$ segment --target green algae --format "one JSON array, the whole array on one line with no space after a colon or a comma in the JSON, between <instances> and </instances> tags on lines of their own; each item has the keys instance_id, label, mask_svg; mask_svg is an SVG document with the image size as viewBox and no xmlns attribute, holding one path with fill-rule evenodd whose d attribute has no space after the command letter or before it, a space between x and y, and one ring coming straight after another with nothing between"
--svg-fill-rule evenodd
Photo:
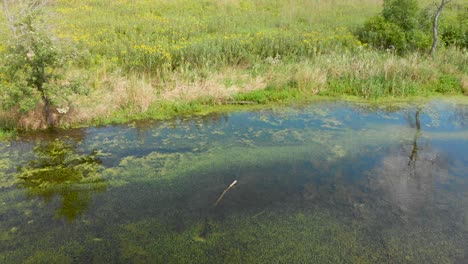
<instances>
[{"instance_id":1,"label":"green algae","mask_svg":"<svg viewBox=\"0 0 468 264\"><path fill-rule=\"evenodd\" d=\"M56 196L60 196L62 200L62 204L57 211L57 217L65 217L70 220L75 218L86 210L90 201L92 193L105 191L106 185L100 175L101 163L98 157L99 153L94 151L90 154L84 155L77 154L73 144L62 140L56 140L49 143L36 145L33 150L36 157L29 161L25 165L18 168L18 174L16 175L18 187L26 189L29 196L37 196L42 198L45 202L49 202Z\"/></svg>"},{"instance_id":2,"label":"green algae","mask_svg":"<svg viewBox=\"0 0 468 264\"><path fill-rule=\"evenodd\" d=\"M377 114L359 107L342 111L332 106L323 105L315 107L262 110L257 113L238 113L242 117L222 116L189 119L185 118L162 123L135 123L128 126L99 128L87 132L86 141L53 141L36 145L36 152L13 151L11 144L0 145L1 176L0 214L5 216L0 227L0 263L32 262L65 263L87 262L102 263L310 263L449 263L462 261L466 255L466 201L466 180L462 177L466 169L466 158L449 153L439 143L466 145L466 127L463 121L464 107L459 114L436 113L449 107L421 108L421 132L412 127L416 106L399 108L391 111L377 110ZM57 184L31 176L31 182L39 182L28 188L17 176L28 170L24 175L40 175L46 162L54 173L72 175ZM235 178L239 184L227 194L218 206L212 206L219 195ZM414 170L410 161L414 140L419 148ZM53 192L53 198L46 203L46 190ZM104 156L93 153L93 148L109 154ZM64 194L71 196L71 204L65 204ZM59 162L56 158L61 153L68 157ZM60 212L63 207L72 208L72 212ZM74 222L67 221L67 215L73 216ZM359 117L350 119L349 112Z\"/></svg>"},{"instance_id":3,"label":"green algae","mask_svg":"<svg viewBox=\"0 0 468 264\"><path fill-rule=\"evenodd\" d=\"M190 238L199 232L200 226L190 226L185 230L175 236L164 230L164 225L154 220L145 220L127 226L123 226L119 234L124 253L128 260L138 258L148 261L153 260L174 263L188 262L233 263L281 263L285 262L297 263L315 260L324 263L330 262L343 263L350 259L365 259L366 252L359 247L359 240L356 234L338 222L330 216L316 212L305 212L292 214L280 215L272 213L267 213L260 218L238 215L233 215L221 222L211 221L211 234L201 243ZM147 234L155 234L153 237ZM277 242L272 244L271 240Z\"/></svg>"},{"instance_id":4,"label":"green algae","mask_svg":"<svg viewBox=\"0 0 468 264\"><path fill-rule=\"evenodd\" d=\"M381 148L391 144L402 143L413 135L414 130L403 126L377 125L359 131L351 130L345 130L332 132L326 131L306 130L300 131L288 129L275 131L267 130L262 131L262 137L272 140L256 141L242 139L235 145L231 145L227 142L223 142L223 145L211 146L209 150L198 152L176 153L168 153L154 152L142 157L129 156L122 159L117 167L106 169L103 173L110 184L120 185L134 181L151 181L159 179L168 179L201 173L206 174L210 171L231 170L241 167L255 166L259 164L267 166L282 162L286 163L304 159L326 161L330 162L351 155L359 154L362 149L371 148ZM433 138L438 140L445 139L466 139L466 133L460 132L440 132L436 133L425 133L423 137L429 139ZM282 146L271 146L272 142L279 142Z\"/></svg>"},{"instance_id":5,"label":"green algae","mask_svg":"<svg viewBox=\"0 0 468 264\"><path fill-rule=\"evenodd\" d=\"M173 263L189 262L232 263L302 263L307 262L328 263L371 263L392 261L410 263L425 261L433 263L450 263L454 256L459 257L463 256L463 247L455 242L453 237L449 237L440 229L429 232L420 228L401 229L392 229L385 231L382 238L386 243L383 247L377 236L367 240L363 240L366 231L364 226L348 225L321 208L311 211L289 212L279 212L271 211L263 214L259 217L232 214L222 221L211 221L211 233L202 240L192 238L200 232L201 227L196 224L187 226L183 231L175 234L162 223L153 218L122 226L118 231L122 256L128 261L137 259L143 262L154 260Z\"/></svg>"}]
</instances>

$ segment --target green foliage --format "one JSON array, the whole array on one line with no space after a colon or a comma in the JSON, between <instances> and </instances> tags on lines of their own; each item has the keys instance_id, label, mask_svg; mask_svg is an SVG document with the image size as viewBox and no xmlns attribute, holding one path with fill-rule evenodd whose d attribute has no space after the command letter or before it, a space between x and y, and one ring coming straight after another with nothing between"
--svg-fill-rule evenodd
<instances>
[{"instance_id":1,"label":"green foliage","mask_svg":"<svg viewBox=\"0 0 468 264\"><path fill-rule=\"evenodd\" d=\"M10 138L15 135L15 132L12 130L0 129L0 141L6 139Z\"/></svg>"},{"instance_id":2,"label":"green foliage","mask_svg":"<svg viewBox=\"0 0 468 264\"><path fill-rule=\"evenodd\" d=\"M396 25L406 32L416 29L418 26L418 22L417 18L419 10L417 0L384 0L382 16L386 21L392 23Z\"/></svg>"},{"instance_id":3,"label":"green foliage","mask_svg":"<svg viewBox=\"0 0 468 264\"><path fill-rule=\"evenodd\" d=\"M81 213L86 210L91 197L91 193L105 190L105 185L100 175L101 166L101 162L98 157L99 153L94 151L89 155L76 154L75 146L71 143L59 140L56 140L46 144L39 144L33 150L36 156L36 159L31 160L24 166L18 168L19 172L17 176L19 186L27 189L29 195L42 197L47 203L51 201L53 197L57 195L62 197L62 207L56 212L59 217L63 216L71 220Z\"/></svg>"},{"instance_id":4,"label":"green foliage","mask_svg":"<svg viewBox=\"0 0 468 264\"><path fill-rule=\"evenodd\" d=\"M468 48L468 7L459 6L453 9L455 10L450 14L444 14L441 20L440 30L441 34L442 41L447 45L452 45L457 46L463 48Z\"/></svg>"},{"instance_id":5,"label":"green foliage","mask_svg":"<svg viewBox=\"0 0 468 264\"><path fill-rule=\"evenodd\" d=\"M277 55L294 57L311 56L321 53L344 49L354 49L360 46L355 37L341 23L327 26L327 30L322 26L318 27L316 23L304 23L304 19L326 17L323 13L312 16L301 7L313 11L315 6L303 0L296 0L288 4L278 1L275 5L262 1L237 1L224 3L215 0L201 1L156 1L152 3L141 1L137 4L130 5L126 2L114 2L106 0L105 9L93 1L85 1L81 7L74 3L64 1L57 5L56 11L66 17L66 22L61 29L62 35L74 40L77 45L89 51L80 63L86 67L94 67L104 64L114 70L122 68L127 72L156 73L166 75L172 71L195 71L201 68L213 70L228 65L248 65ZM373 10L372 6L365 10L356 6L338 4L346 13L357 12L367 13ZM289 8L296 5L298 15L287 19L281 13L283 8ZM328 12L334 11L335 5L324 2L319 4L330 5ZM132 17L131 21L117 19L123 15ZM102 21L102 17L110 18Z\"/></svg>"},{"instance_id":6,"label":"green foliage","mask_svg":"<svg viewBox=\"0 0 468 264\"><path fill-rule=\"evenodd\" d=\"M234 101L241 101L252 102L261 104L281 102L286 102L293 99L297 99L302 96L306 96L306 94L302 94L297 88L297 83L291 82L285 86L281 87L271 86L263 90L259 90L246 93L241 93L234 96Z\"/></svg>"},{"instance_id":7,"label":"green foliage","mask_svg":"<svg viewBox=\"0 0 468 264\"><path fill-rule=\"evenodd\" d=\"M357 96L368 99L369 97L374 99L382 97L391 96L397 97L408 96L426 95L426 93L418 88L416 84L399 79L393 80L385 80L383 76L374 76L364 79L358 79L347 76L346 77L330 80L330 85L329 89L322 92L323 95L332 95L341 94Z\"/></svg>"},{"instance_id":8,"label":"green foliage","mask_svg":"<svg viewBox=\"0 0 468 264\"><path fill-rule=\"evenodd\" d=\"M47 113L49 105L64 105L68 97L74 93L83 93L82 89L77 86L77 82L64 80L63 76L71 56L66 46L53 36L52 30L42 9L35 7L33 3L28 3L27 7L20 13L16 14L19 20L13 25L16 29L16 34L12 35L8 42L8 44L1 53L2 60L0 67L2 74L0 74L0 90L2 95L0 98L0 106L4 109L10 109L15 108L24 113L36 108L39 103L44 103Z\"/></svg>"},{"instance_id":9,"label":"green foliage","mask_svg":"<svg viewBox=\"0 0 468 264\"><path fill-rule=\"evenodd\" d=\"M291 58L308 57L340 50L357 50L361 45L347 29L341 28L331 32L309 31L303 32L299 31L285 32L260 32L249 34L240 34L209 36L189 41L178 39L176 45L164 38L157 36L143 44L127 48L123 53L117 55L116 60L122 63L122 67L129 71L155 72L160 71L194 71L198 69L216 69L226 66L246 65L261 61L268 61L272 58L279 57ZM133 39L126 40L124 36L123 42L130 41L125 45L130 46Z\"/></svg>"},{"instance_id":10,"label":"green foliage","mask_svg":"<svg viewBox=\"0 0 468 264\"><path fill-rule=\"evenodd\" d=\"M394 49L401 50L405 49L407 44L406 39L405 32L397 25L391 22L387 21L384 17L380 16L375 16L369 20L364 24L364 28L359 32L359 37L362 42L372 44L372 46L383 49L389 48L393 47Z\"/></svg>"},{"instance_id":11,"label":"green foliage","mask_svg":"<svg viewBox=\"0 0 468 264\"><path fill-rule=\"evenodd\" d=\"M407 33L407 37L408 47L412 50L423 52L427 50L431 45L432 43L432 39L430 35L419 29L415 29Z\"/></svg>"},{"instance_id":12,"label":"green foliage","mask_svg":"<svg viewBox=\"0 0 468 264\"><path fill-rule=\"evenodd\" d=\"M427 96L435 92L443 94L461 94L461 88L460 81L457 77L450 75L443 75L438 78L440 79L428 83L413 81L399 78L397 79L385 79L385 77L380 75L376 75L365 78L358 78L351 76L344 76L340 78L336 78L330 79L328 89L321 91L321 93L319 94L332 96L341 95L350 95L365 98L378 98L391 96L392 97L425 96Z\"/></svg>"},{"instance_id":13,"label":"green foliage","mask_svg":"<svg viewBox=\"0 0 468 264\"><path fill-rule=\"evenodd\" d=\"M364 26L358 30L359 39L364 43L368 43L377 48L396 50L399 54L411 51L423 51L429 49L431 42L431 38L429 28L422 26L428 23L421 19L431 19L427 17L421 18L417 2L416 0L384 0L383 10L381 14L372 18L365 22Z\"/></svg>"},{"instance_id":14,"label":"green foliage","mask_svg":"<svg viewBox=\"0 0 468 264\"><path fill-rule=\"evenodd\" d=\"M21 31L20 35L13 37L10 42L4 53L4 61L3 66L5 74L2 87L3 93L8 97L3 99L3 107L9 108L13 106L18 102L21 110L26 111L32 108L41 100L41 96L48 96L50 88L46 86L51 84L52 80L56 79L55 69L63 64L61 61L62 56L55 45L44 27L41 15L38 11L30 11L21 17L18 27Z\"/></svg>"},{"instance_id":15,"label":"green foliage","mask_svg":"<svg viewBox=\"0 0 468 264\"><path fill-rule=\"evenodd\" d=\"M449 94L460 94L462 91L461 81L456 77L455 76L446 74L439 77L438 81L435 86L435 91L440 93Z\"/></svg>"}]
</instances>

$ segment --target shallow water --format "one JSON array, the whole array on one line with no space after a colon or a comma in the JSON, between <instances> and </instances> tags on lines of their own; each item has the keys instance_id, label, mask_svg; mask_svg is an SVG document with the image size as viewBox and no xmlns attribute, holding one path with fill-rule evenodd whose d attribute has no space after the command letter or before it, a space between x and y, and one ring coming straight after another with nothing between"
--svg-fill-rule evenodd
<instances>
[{"instance_id":1,"label":"shallow water","mask_svg":"<svg viewBox=\"0 0 468 264\"><path fill-rule=\"evenodd\" d=\"M376 108L346 103L325 102L307 106L176 119L169 121L140 122L131 124L22 135L18 140L0 143L0 263L109 263L379 263L468 263L468 106L444 102ZM238 181L235 187L228 190L217 206L214 202L234 180Z\"/></svg>"}]
</instances>

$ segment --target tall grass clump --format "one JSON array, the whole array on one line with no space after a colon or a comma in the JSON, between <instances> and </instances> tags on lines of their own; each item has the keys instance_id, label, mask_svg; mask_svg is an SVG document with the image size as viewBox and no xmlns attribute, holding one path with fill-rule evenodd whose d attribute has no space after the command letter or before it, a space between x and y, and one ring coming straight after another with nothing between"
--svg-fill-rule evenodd
<instances>
[{"instance_id":1,"label":"tall grass clump","mask_svg":"<svg viewBox=\"0 0 468 264\"><path fill-rule=\"evenodd\" d=\"M385 97L427 96L437 94L462 94L464 85L463 76L458 69L465 67L466 59L460 58L447 64L447 60L459 52L455 50L445 50L438 55L437 59L430 58L424 54L415 53L405 56L399 56L393 53L383 53L379 51L363 50L359 53L349 52L341 52L321 55L293 64L280 65L270 70L278 74L265 74L270 76L269 86L293 88L301 93L301 99L306 95L320 95L333 96L350 95L367 99ZM258 99L254 101L261 102L267 99Z\"/></svg>"}]
</instances>

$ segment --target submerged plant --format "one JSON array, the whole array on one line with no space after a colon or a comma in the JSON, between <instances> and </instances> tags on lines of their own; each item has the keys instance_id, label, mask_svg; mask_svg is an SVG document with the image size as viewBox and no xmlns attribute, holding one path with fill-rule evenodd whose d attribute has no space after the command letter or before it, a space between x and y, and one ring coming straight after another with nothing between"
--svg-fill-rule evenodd
<instances>
[{"instance_id":1,"label":"submerged plant","mask_svg":"<svg viewBox=\"0 0 468 264\"><path fill-rule=\"evenodd\" d=\"M70 220L74 218L85 211L90 201L92 192L97 192L104 191L106 186L100 174L101 166L101 162L98 157L100 153L96 150L89 154L80 154L76 153L76 147L73 143L62 141L58 139L49 143L37 145L33 150L36 158L30 161L24 166L18 168L18 173L17 177L19 186L27 189L29 195L41 197L48 203L56 196L60 196L62 200L61 208L57 212L58 217L64 216Z\"/></svg>"}]
</instances>

